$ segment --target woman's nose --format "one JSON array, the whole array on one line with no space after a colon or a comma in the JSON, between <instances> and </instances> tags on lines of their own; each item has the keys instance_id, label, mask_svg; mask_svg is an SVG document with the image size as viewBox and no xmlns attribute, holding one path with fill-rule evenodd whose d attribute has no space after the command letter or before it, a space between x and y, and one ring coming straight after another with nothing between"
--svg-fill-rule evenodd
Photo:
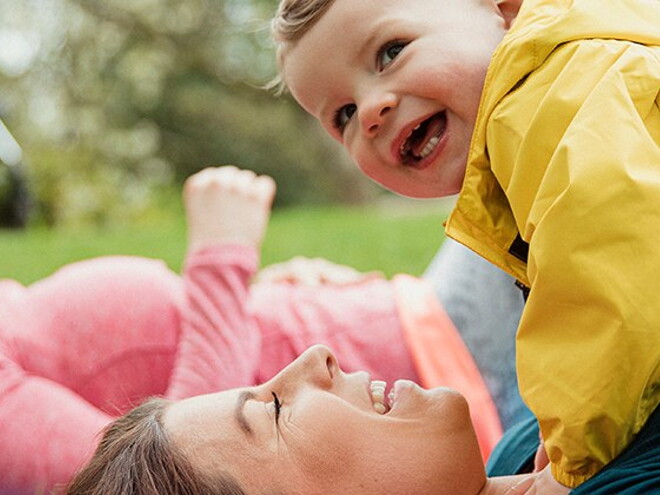
<instances>
[{"instance_id":1,"label":"woman's nose","mask_svg":"<svg viewBox=\"0 0 660 495\"><path fill-rule=\"evenodd\" d=\"M365 102L360 106L358 111L362 133L368 137L374 137L379 131L391 112L397 107L398 103L396 96L392 93L388 92L379 92L373 91Z\"/></svg>"},{"instance_id":2,"label":"woman's nose","mask_svg":"<svg viewBox=\"0 0 660 495\"><path fill-rule=\"evenodd\" d=\"M304 352L294 361L281 372L276 378L281 386L285 386L290 389L303 385L310 385L326 389L331 388L335 380L341 372L336 359L334 355L330 349L323 345L316 345L311 347Z\"/></svg>"}]
</instances>

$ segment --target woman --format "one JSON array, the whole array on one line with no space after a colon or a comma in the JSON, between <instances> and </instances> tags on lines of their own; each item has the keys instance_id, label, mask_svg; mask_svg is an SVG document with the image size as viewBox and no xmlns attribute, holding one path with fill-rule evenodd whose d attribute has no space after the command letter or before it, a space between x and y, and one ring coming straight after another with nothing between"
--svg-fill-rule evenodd
<instances>
[{"instance_id":1,"label":"woman","mask_svg":"<svg viewBox=\"0 0 660 495\"><path fill-rule=\"evenodd\" d=\"M90 465L72 483L68 494L115 493L191 493L234 494L244 493L349 494L405 493L416 494L477 494L484 484L485 476L478 445L470 421L466 402L460 395L447 389L423 390L410 381L397 381L392 388L386 414L377 412L373 404L383 404L384 398L372 389L370 376L363 372L344 374L328 347L313 346L271 380L257 387L227 391L171 402L156 400L139 407L110 428ZM169 479L156 479L157 474Z\"/></svg>"},{"instance_id":2,"label":"woman","mask_svg":"<svg viewBox=\"0 0 660 495\"><path fill-rule=\"evenodd\" d=\"M0 280L0 493L19 495L50 491L55 484L69 482L76 470L89 459L103 427L150 396L162 396L172 400L265 382L314 342L332 346L347 370L368 370L374 379L392 382L399 377L415 380L427 387L450 386L464 393L470 404L484 460L501 435L500 418L484 380L493 383L492 376L481 374L465 344L437 300L429 284L413 277L397 276L392 282L321 262L291 264L284 273L269 271L269 280L250 285L258 264L258 251L268 220L274 189L273 180L228 166L199 172L186 183L185 196L190 246L182 279L158 261L134 257L106 257L72 264L27 288L10 280ZM312 274L318 284L278 282L291 274L306 281Z\"/></svg>"},{"instance_id":3,"label":"woman","mask_svg":"<svg viewBox=\"0 0 660 495\"><path fill-rule=\"evenodd\" d=\"M272 493L366 495L388 493L416 495L507 495L568 493L568 489L561 491L543 491L543 481L551 476L548 469L516 476L486 478L466 401L458 393L442 388L425 391L410 381L396 381L392 387L385 413L377 411L384 398L371 384L370 376L363 372L347 374L341 370L332 352L324 346L313 346L272 379L256 387L226 391L172 402L155 398L111 424L90 464L77 476L68 489L68 495L148 495L193 494L228 495ZM656 413L651 425L644 428L632 446L632 455L624 454L614 468L607 467L583 486L570 492L575 495L634 494L657 494L660 434ZM503 460L513 462L524 456L519 443L509 441L509 452L499 453ZM529 432L516 431L516 440L529 436Z\"/></svg>"}]
</instances>

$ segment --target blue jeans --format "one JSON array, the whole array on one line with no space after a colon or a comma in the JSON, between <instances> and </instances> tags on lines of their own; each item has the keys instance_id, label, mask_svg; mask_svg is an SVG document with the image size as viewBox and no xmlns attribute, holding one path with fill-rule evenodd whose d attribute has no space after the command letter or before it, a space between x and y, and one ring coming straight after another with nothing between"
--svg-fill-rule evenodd
<instances>
[{"instance_id":1,"label":"blue jeans","mask_svg":"<svg viewBox=\"0 0 660 495\"><path fill-rule=\"evenodd\" d=\"M524 304L521 291L516 287L512 277L460 244L448 239L444 243L422 277L432 284L438 298L457 328L480 370L497 408L505 430L525 419L531 417L531 413L523 403L518 390L515 363L515 337Z\"/></svg>"}]
</instances>

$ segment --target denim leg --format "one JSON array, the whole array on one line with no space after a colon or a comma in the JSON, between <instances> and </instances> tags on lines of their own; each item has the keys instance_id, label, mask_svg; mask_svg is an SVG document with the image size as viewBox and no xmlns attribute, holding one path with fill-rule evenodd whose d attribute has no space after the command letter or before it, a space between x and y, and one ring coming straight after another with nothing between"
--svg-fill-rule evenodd
<instances>
[{"instance_id":1,"label":"denim leg","mask_svg":"<svg viewBox=\"0 0 660 495\"><path fill-rule=\"evenodd\" d=\"M452 240L447 239L427 269L423 277L432 284L440 301L461 334L481 372L497 407L505 430L522 420L530 417L531 413L523 403L518 390L515 365L515 337L524 303L521 292L515 285L512 277L468 249Z\"/></svg>"}]
</instances>

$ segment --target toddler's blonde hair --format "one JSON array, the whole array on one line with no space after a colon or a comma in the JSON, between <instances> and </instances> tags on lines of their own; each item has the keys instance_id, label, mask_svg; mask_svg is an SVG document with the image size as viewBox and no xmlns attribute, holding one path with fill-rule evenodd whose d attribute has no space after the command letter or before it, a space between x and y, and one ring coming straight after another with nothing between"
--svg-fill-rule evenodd
<instances>
[{"instance_id":1,"label":"toddler's blonde hair","mask_svg":"<svg viewBox=\"0 0 660 495\"><path fill-rule=\"evenodd\" d=\"M280 74L267 85L267 89L275 89L279 94L286 90L285 82L282 77L281 73L283 65L283 59L287 48L299 41L307 31L309 31L328 9L335 0L281 0L276 13L271 23L271 34L276 46L276 52L277 62Z\"/></svg>"}]
</instances>

